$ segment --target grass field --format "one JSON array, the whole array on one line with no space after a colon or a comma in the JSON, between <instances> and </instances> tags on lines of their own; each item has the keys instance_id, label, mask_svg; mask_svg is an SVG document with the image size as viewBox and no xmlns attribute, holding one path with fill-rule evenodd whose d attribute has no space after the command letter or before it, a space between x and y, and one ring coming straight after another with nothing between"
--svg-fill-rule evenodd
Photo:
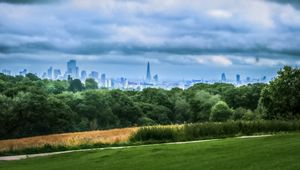
<instances>
[{"instance_id":1,"label":"grass field","mask_svg":"<svg viewBox=\"0 0 300 170\"><path fill-rule=\"evenodd\" d=\"M136 128L123 128L121 129L103 130L83 132L69 133L58 134L42 136L24 138L18 139L4 140L0 140L0 151L15 150L27 148L35 148L42 147L45 145L50 145L55 146L59 145L66 146L75 146L83 144L93 144L97 143L110 144L115 143L126 142L132 133L138 129Z\"/></svg>"},{"instance_id":2,"label":"grass field","mask_svg":"<svg viewBox=\"0 0 300 170\"><path fill-rule=\"evenodd\" d=\"M19 170L23 169L38 170L42 169L45 170L55 169L53 170L67 169L78 170L78 169L125 170L138 170L142 169L149 170L182 170L205 169L278 169L292 169L290 170L300 169L300 133L292 133L288 134L282 134L273 136L257 138L230 138L213 141L198 143L171 145L141 146L141 147L123 149L82 152L36 158L32 158L24 160L8 162L0 162L0 169L11 170Z\"/></svg>"}]
</instances>

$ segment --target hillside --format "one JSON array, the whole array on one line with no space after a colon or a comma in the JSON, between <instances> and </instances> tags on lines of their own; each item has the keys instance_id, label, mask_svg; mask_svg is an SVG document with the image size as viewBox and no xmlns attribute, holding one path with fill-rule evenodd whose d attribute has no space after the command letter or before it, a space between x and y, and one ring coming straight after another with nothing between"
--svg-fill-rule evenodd
<instances>
[{"instance_id":1,"label":"hillside","mask_svg":"<svg viewBox=\"0 0 300 170\"><path fill-rule=\"evenodd\" d=\"M170 145L143 146L134 148L81 152L58 155L38 158L34 158L18 161L4 162L0 162L0 169L13 170L26 169L37 170L42 169L46 170L51 169L99 169L103 170L107 169L111 170L115 169L122 170L136 170L141 169L154 170L158 169L171 170L212 169L300 169L300 133L292 133L258 138L231 138L212 141L186 144Z\"/></svg>"}]
</instances>

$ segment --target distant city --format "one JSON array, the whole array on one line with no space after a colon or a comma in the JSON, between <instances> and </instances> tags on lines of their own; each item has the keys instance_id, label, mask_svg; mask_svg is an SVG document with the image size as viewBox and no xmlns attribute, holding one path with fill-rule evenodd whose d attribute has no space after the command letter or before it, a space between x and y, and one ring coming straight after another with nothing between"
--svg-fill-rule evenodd
<instances>
[{"instance_id":1,"label":"distant city","mask_svg":"<svg viewBox=\"0 0 300 170\"><path fill-rule=\"evenodd\" d=\"M245 84L258 83L266 83L270 80L265 76L258 78L244 77L246 78L242 79L240 74L236 74L235 80L230 80L226 78L226 73L222 73L219 80L207 80L203 79L195 80L197 79L187 80L167 80L160 80L158 73L152 76L151 71L151 66L149 62L147 63L145 71L146 75L145 79L137 80L129 80L125 77L115 78L111 78L107 77L105 73L100 74L96 71L90 71L89 73L85 70L80 70L76 60L69 60L66 64L66 71L63 73L60 69L54 68L51 66L41 75L33 73L42 79L56 80L60 80L79 79L84 83L87 78L91 78L95 80L98 84L99 88L115 89L130 90L135 90L139 91L149 87L156 88L171 89L177 87L182 89L186 89L192 86L197 83L205 83L209 84L218 83L228 83L232 84L236 86L240 86ZM17 74L13 74L11 70L7 69L2 69L1 73L8 75L15 76L17 75L24 76L29 73L26 68L22 70Z\"/></svg>"}]
</instances>

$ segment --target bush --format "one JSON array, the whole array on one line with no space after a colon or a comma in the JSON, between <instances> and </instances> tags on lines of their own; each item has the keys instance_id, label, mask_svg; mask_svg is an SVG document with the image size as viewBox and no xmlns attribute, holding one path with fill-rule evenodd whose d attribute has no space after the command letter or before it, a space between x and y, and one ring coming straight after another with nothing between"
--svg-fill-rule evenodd
<instances>
[{"instance_id":1,"label":"bush","mask_svg":"<svg viewBox=\"0 0 300 170\"><path fill-rule=\"evenodd\" d=\"M210 120L215 121L227 121L230 117L232 115L232 111L225 102L221 101L217 102L212 108L211 111Z\"/></svg>"},{"instance_id":2,"label":"bush","mask_svg":"<svg viewBox=\"0 0 300 170\"><path fill-rule=\"evenodd\" d=\"M242 120L243 116L246 114L247 110L247 109L240 107L238 108L233 111L232 118L234 120Z\"/></svg>"},{"instance_id":3,"label":"bush","mask_svg":"<svg viewBox=\"0 0 300 170\"><path fill-rule=\"evenodd\" d=\"M247 110L243 116L242 119L248 121L252 121L257 119L257 114L254 112L250 110Z\"/></svg>"},{"instance_id":4,"label":"bush","mask_svg":"<svg viewBox=\"0 0 300 170\"><path fill-rule=\"evenodd\" d=\"M188 124L184 126L184 131L185 139L188 140L202 139L211 138L224 137L229 136L233 136L239 132L238 124L235 122L217 123L211 122L206 123Z\"/></svg>"},{"instance_id":5,"label":"bush","mask_svg":"<svg viewBox=\"0 0 300 170\"><path fill-rule=\"evenodd\" d=\"M133 142L142 141L146 141L150 142L153 141L157 142L158 141L162 142L175 141L179 138L180 130L181 129L177 127L167 126L152 126L148 127L143 127L138 130L135 134L131 136L130 141Z\"/></svg>"},{"instance_id":6,"label":"bush","mask_svg":"<svg viewBox=\"0 0 300 170\"><path fill-rule=\"evenodd\" d=\"M131 142L146 142L157 141L161 142L170 141L181 141L202 139L217 138L230 137L234 136L247 135L251 135L259 133L274 133L279 132L300 131L300 121L239 121L219 122L221 123L211 122L204 123L186 124L182 127L176 126L177 127L167 126L157 126L141 128L131 137Z\"/></svg>"}]
</instances>

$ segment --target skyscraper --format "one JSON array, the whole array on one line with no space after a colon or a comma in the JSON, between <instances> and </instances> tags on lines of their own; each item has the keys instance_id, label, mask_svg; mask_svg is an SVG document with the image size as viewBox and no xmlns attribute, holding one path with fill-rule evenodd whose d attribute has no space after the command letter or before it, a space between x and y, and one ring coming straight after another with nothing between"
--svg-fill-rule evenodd
<instances>
[{"instance_id":1,"label":"skyscraper","mask_svg":"<svg viewBox=\"0 0 300 170\"><path fill-rule=\"evenodd\" d=\"M89 75L89 77L95 79L93 80L98 80L98 74L99 76L98 72L94 71L92 71Z\"/></svg>"},{"instance_id":2,"label":"skyscraper","mask_svg":"<svg viewBox=\"0 0 300 170\"><path fill-rule=\"evenodd\" d=\"M71 60L67 62L67 75L69 75L73 78L78 78L79 74L79 69L76 65L76 60Z\"/></svg>"},{"instance_id":3,"label":"skyscraper","mask_svg":"<svg viewBox=\"0 0 300 170\"><path fill-rule=\"evenodd\" d=\"M101 82L104 86L106 79L106 74L102 73L104 74L101 74Z\"/></svg>"},{"instance_id":4,"label":"skyscraper","mask_svg":"<svg viewBox=\"0 0 300 170\"><path fill-rule=\"evenodd\" d=\"M241 82L240 75L241 74L237 74L236 77L236 83L240 83Z\"/></svg>"},{"instance_id":5,"label":"skyscraper","mask_svg":"<svg viewBox=\"0 0 300 170\"><path fill-rule=\"evenodd\" d=\"M47 75L48 79L52 79L53 78L52 74L53 76L53 68L51 66L47 71Z\"/></svg>"},{"instance_id":6,"label":"skyscraper","mask_svg":"<svg viewBox=\"0 0 300 170\"><path fill-rule=\"evenodd\" d=\"M148 82L151 81L151 75L150 68L150 64L148 61L147 66L147 70L146 79Z\"/></svg>"},{"instance_id":7,"label":"skyscraper","mask_svg":"<svg viewBox=\"0 0 300 170\"><path fill-rule=\"evenodd\" d=\"M61 73L60 69L54 69L53 74L55 80L59 78L60 75L61 77Z\"/></svg>"},{"instance_id":8,"label":"skyscraper","mask_svg":"<svg viewBox=\"0 0 300 170\"><path fill-rule=\"evenodd\" d=\"M221 77L221 81L224 82L226 82L226 77L225 73L222 73Z\"/></svg>"},{"instance_id":9,"label":"skyscraper","mask_svg":"<svg viewBox=\"0 0 300 170\"><path fill-rule=\"evenodd\" d=\"M85 81L87 77L87 74L85 70L84 70L82 71L81 72L81 80Z\"/></svg>"},{"instance_id":10,"label":"skyscraper","mask_svg":"<svg viewBox=\"0 0 300 170\"><path fill-rule=\"evenodd\" d=\"M154 81L157 82L158 82L159 78L158 79L158 74L157 74L153 76Z\"/></svg>"},{"instance_id":11,"label":"skyscraper","mask_svg":"<svg viewBox=\"0 0 300 170\"><path fill-rule=\"evenodd\" d=\"M250 76L249 78L248 76L246 79L247 82L250 82L251 80Z\"/></svg>"},{"instance_id":12,"label":"skyscraper","mask_svg":"<svg viewBox=\"0 0 300 170\"><path fill-rule=\"evenodd\" d=\"M42 78L45 79L47 78L47 73L45 71L42 75Z\"/></svg>"}]
</instances>

